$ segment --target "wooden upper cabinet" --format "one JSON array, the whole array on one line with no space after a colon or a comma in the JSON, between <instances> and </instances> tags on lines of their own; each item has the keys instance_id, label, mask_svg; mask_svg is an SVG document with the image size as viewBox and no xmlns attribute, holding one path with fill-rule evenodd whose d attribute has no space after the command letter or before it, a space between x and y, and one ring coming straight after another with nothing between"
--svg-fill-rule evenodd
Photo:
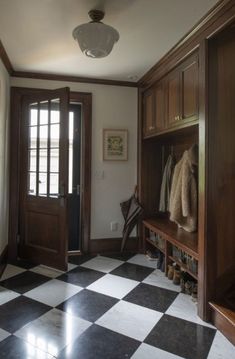
<instances>
[{"instance_id":1,"label":"wooden upper cabinet","mask_svg":"<svg viewBox=\"0 0 235 359\"><path fill-rule=\"evenodd\" d=\"M198 118L198 77L199 73L198 68L198 56L194 56L187 61L183 66L181 71L182 91L182 119L188 119L192 120Z\"/></svg>"},{"instance_id":2,"label":"wooden upper cabinet","mask_svg":"<svg viewBox=\"0 0 235 359\"><path fill-rule=\"evenodd\" d=\"M161 80L157 85L150 89L144 94L143 101L143 110L144 108L143 115L144 115L143 120L143 127L144 137L149 136L162 131L165 129L165 100L164 85Z\"/></svg>"},{"instance_id":3,"label":"wooden upper cabinet","mask_svg":"<svg viewBox=\"0 0 235 359\"><path fill-rule=\"evenodd\" d=\"M154 117L155 117L154 90L153 89L149 89L144 95L143 100L143 128L144 136L148 136L149 135L155 131L155 121Z\"/></svg>"},{"instance_id":4,"label":"wooden upper cabinet","mask_svg":"<svg viewBox=\"0 0 235 359\"><path fill-rule=\"evenodd\" d=\"M198 76L199 72L198 65L198 55L194 54L187 59L167 76L167 127L180 126L190 121L198 119Z\"/></svg>"},{"instance_id":5,"label":"wooden upper cabinet","mask_svg":"<svg viewBox=\"0 0 235 359\"><path fill-rule=\"evenodd\" d=\"M154 120L155 118L154 124L155 132L157 132L157 133L162 131L165 130L165 91L164 82L162 81L160 81L157 85L154 90L155 100L155 115Z\"/></svg>"},{"instance_id":6,"label":"wooden upper cabinet","mask_svg":"<svg viewBox=\"0 0 235 359\"><path fill-rule=\"evenodd\" d=\"M198 54L193 54L184 61L177 67L143 94L143 137L147 137L152 136L167 130L172 131L172 128L183 126L189 122L198 120L199 96L198 81L199 71Z\"/></svg>"},{"instance_id":7,"label":"wooden upper cabinet","mask_svg":"<svg viewBox=\"0 0 235 359\"><path fill-rule=\"evenodd\" d=\"M167 126L169 127L172 125L177 124L180 119L180 75L179 71L176 70L169 74L167 84L167 100L168 98L167 105L168 121Z\"/></svg>"}]
</instances>

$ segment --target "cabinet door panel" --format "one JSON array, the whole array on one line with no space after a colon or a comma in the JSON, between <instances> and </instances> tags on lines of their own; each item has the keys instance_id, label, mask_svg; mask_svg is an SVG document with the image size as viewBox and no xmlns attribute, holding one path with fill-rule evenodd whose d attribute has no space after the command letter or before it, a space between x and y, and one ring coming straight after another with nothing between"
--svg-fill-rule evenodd
<instances>
[{"instance_id":1,"label":"cabinet door panel","mask_svg":"<svg viewBox=\"0 0 235 359\"><path fill-rule=\"evenodd\" d=\"M152 90L150 91L148 91L144 96L144 116L143 125L144 135L146 136L152 133L155 129L155 123L154 116L155 118L154 107L154 91Z\"/></svg>"},{"instance_id":2,"label":"cabinet door panel","mask_svg":"<svg viewBox=\"0 0 235 359\"><path fill-rule=\"evenodd\" d=\"M156 132L160 132L164 130L166 126L165 125L165 101L164 86L162 82L160 82L155 89L155 125L154 125Z\"/></svg>"},{"instance_id":3,"label":"cabinet door panel","mask_svg":"<svg viewBox=\"0 0 235 359\"><path fill-rule=\"evenodd\" d=\"M182 69L182 119L185 119L198 117L198 62L199 61L195 60L185 68Z\"/></svg>"},{"instance_id":4,"label":"cabinet door panel","mask_svg":"<svg viewBox=\"0 0 235 359\"><path fill-rule=\"evenodd\" d=\"M169 75L168 80L168 126L170 126L176 124L180 118L180 75L179 71L174 71L173 73Z\"/></svg>"}]
</instances>

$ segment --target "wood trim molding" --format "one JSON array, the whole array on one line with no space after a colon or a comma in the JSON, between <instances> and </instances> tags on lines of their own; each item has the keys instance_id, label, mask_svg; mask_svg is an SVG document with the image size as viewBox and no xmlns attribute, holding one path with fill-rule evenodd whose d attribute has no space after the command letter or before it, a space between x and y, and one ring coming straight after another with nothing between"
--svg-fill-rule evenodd
<instances>
[{"instance_id":1,"label":"wood trim molding","mask_svg":"<svg viewBox=\"0 0 235 359\"><path fill-rule=\"evenodd\" d=\"M8 255L8 245L6 245L0 256L0 279L5 269L7 263Z\"/></svg>"},{"instance_id":2,"label":"wood trim molding","mask_svg":"<svg viewBox=\"0 0 235 359\"><path fill-rule=\"evenodd\" d=\"M9 259L14 260L17 258L17 238L19 230L19 192L20 160L20 153L19 149L20 143L20 130L21 104L23 96L33 93L49 90L31 88L11 87L11 102L10 125L10 143L12 144L10 147L10 188L9 211L10 215L9 220L9 241L8 245L9 251ZM82 202L81 206L82 218L82 228L81 232L82 238L82 251L87 252L89 247L90 233L91 192L91 140L92 118L92 96L90 93L70 92L70 101L74 101L82 103L84 112L83 113L83 120L84 124L83 129L83 136L85 139L83 142L82 154L83 176L82 180L83 184Z\"/></svg>"},{"instance_id":3,"label":"wood trim molding","mask_svg":"<svg viewBox=\"0 0 235 359\"><path fill-rule=\"evenodd\" d=\"M235 0L221 0L187 33L169 52L168 52L139 80L138 82L138 86L146 89L165 75L180 63L182 60L199 47L201 41L214 35L214 33L218 31L227 24L235 19Z\"/></svg>"},{"instance_id":4,"label":"wood trim molding","mask_svg":"<svg viewBox=\"0 0 235 359\"><path fill-rule=\"evenodd\" d=\"M124 81L103 79L91 78L75 76L66 75L38 73L31 72L17 71L13 71L11 77L24 78L39 79L43 80L60 81L82 83L96 84L107 85L115 86L134 87L138 87L138 86L137 82Z\"/></svg>"},{"instance_id":5,"label":"wood trim molding","mask_svg":"<svg viewBox=\"0 0 235 359\"><path fill-rule=\"evenodd\" d=\"M93 254L112 253L116 253L120 252L121 248L121 244L122 238L102 238L100 239L91 239L89 243L89 253ZM128 251L137 253L138 251L138 237L130 237L126 244L125 251Z\"/></svg>"},{"instance_id":6,"label":"wood trim molding","mask_svg":"<svg viewBox=\"0 0 235 359\"><path fill-rule=\"evenodd\" d=\"M11 76L14 70L9 58L5 49L1 40L0 41L0 58L2 61L4 65L10 76Z\"/></svg>"}]
</instances>

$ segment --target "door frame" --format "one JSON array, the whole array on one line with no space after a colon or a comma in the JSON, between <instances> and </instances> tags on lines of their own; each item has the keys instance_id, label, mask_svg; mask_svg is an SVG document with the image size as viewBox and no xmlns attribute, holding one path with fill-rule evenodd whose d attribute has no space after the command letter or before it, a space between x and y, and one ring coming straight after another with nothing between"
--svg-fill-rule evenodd
<instances>
[{"instance_id":1,"label":"door frame","mask_svg":"<svg viewBox=\"0 0 235 359\"><path fill-rule=\"evenodd\" d=\"M9 195L9 207L8 258L11 260L16 260L18 253L19 223L20 209L19 211L20 195L20 190L19 186L20 182L20 169L21 165L20 150L20 133L22 113L22 100L24 96L37 93L39 92L48 91L48 89L41 89L18 87L11 87L10 108L10 144ZM81 200L81 237L80 241L81 245L81 251L87 253L89 249L90 233L91 203L91 157L92 135L92 94L83 92L70 92L70 102L77 102L82 104L82 129L81 160L81 178L82 186L80 202Z\"/></svg>"}]
</instances>

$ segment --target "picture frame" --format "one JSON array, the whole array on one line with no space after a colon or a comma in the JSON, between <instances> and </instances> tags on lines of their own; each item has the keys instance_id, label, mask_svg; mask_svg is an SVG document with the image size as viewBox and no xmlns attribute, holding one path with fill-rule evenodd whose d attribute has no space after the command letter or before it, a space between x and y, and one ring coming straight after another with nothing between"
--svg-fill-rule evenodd
<instances>
[{"instance_id":1,"label":"picture frame","mask_svg":"<svg viewBox=\"0 0 235 359\"><path fill-rule=\"evenodd\" d=\"M128 159L128 130L124 129L103 129L103 160L106 161L127 161Z\"/></svg>"}]
</instances>

